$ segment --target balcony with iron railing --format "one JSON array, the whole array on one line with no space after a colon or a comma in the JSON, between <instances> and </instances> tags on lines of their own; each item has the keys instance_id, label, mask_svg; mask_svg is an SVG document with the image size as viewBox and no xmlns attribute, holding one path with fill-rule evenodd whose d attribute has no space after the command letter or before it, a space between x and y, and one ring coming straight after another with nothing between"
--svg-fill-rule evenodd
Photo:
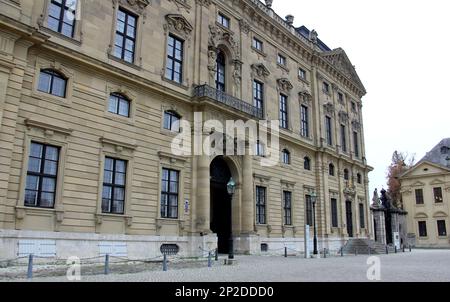
<instances>
[{"instance_id":1,"label":"balcony with iron railing","mask_svg":"<svg viewBox=\"0 0 450 302\"><path fill-rule=\"evenodd\" d=\"M232 96L222 91L216 89L206 84L205 85L201 85L194 88L194 98L197 98L199 100L203 100L205 99L214 103L228 107L250 116L253 118L261 120L264 118L263 110L256 107L242 100Z\"/></svg>"}]
</instances>

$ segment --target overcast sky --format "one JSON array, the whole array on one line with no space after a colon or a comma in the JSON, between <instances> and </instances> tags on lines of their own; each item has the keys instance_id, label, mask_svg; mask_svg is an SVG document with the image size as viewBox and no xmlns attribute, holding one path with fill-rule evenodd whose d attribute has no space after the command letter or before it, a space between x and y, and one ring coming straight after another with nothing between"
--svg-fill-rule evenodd
<instances>
[{"instance_id":1,"label":"overcast sky","mask_svg":"<svg viewBox=\"0 0 450 302\"><path fill-rule=\"evenodd\" d=\"M450 15L450 0L382 0L372 1L350 0L316 0L312 1L290 0L274 0L273 9L282 17L292 13L295 17L294 25L297 27L303 25L318 32L320 39L333 49L343 47L356 69L368 92L363 99L363 108L367 162L376 169L370 175L370 191L386 185L386 171L395 150L416 154L416 159L419 160L445 137L450 137Z\"/></svg>"}]
</instances>

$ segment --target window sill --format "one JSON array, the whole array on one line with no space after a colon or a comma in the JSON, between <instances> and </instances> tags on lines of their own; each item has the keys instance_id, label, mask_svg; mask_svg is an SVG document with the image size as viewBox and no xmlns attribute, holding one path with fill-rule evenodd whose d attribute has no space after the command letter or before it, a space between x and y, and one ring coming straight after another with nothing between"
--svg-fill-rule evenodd
<instances>
[{"instance_id":1,"label":"window sill","mask_svg":"<svg viewBox=\"0 0 450 302\"><path fill-rule=\"evenodd\" d=\"M286 65L283 65L279 63L277 63L277 67L281 68L282 69L288 73L290 72L290 71Z\"/></svg>"},{"instance_id":2,"label":"window sill","mask_svg":"<svg viewBox=\"0 0 450 302\"><path fill-rule=\"evenodd\" d=\"M305 79L301 78L303 77L298 76L299 81L300 81L309 86L310 84L310 82Z\"/></svg>"},{"instance_id":3,"label":"window sill","mask_svg":"<svg viewBox=\"0 0 450 302\"><path fill-rule=\"evenodd\" d=\"M263 51L256 48L252 46L251 49L258 54L264 57L267 57L267 54L263 52Z\"/></svg>"},{"instance_id":4,"label":"window sill","mask_svg":"<svg viewBox=\"0 0 450 302\"><path fill-rule=\"evenodd\" d=\"M97 213L96 216L96 220L97 224L102 224L104 220L104 219L119 220L123 220L128 224L126 225L131 226L133 222L133 217L128 215L122 214L113 214L101 213Z\"/></svg>"},{"instance_id":5,"label":"window sill","mask_svg":"<svg viewBox=\"0 0 450 302\"><path fill-rule=\"evenodd\" d=\"M183 133L181 131L179 132L170 131L170 130L163 128L162 127L160 132L161 134L173 137L175 137Z\"/></svg>"},{"instance_id":6,"label":"window sill","mask_svg":"<svg viewBox=\"0 0 450 302\"><path fill-rule=\"evenodd\" d=\"M45 216L50 217L56 215L56 218L57 222L62 222L64 218L64 210L58 210L54 208L43 208L39 207L21 206L17 206L15 207L16 213L16 217L18 220L22 220L28 215L33 214L41 216Z\"/></svg>"},{"instance_id":7,"label":"window sill","mask_svg":"<svg viewBox=\"0 0 450 302\"><path fill-rule=\"evenodd\" d=\"M227 27L216 21L216 26L217 26L221 29L231 34L235 34L234 33L231 29L230 27Z\"/></svg>"},{"instance_id":8,"label":"window sill","mask_svg":"<svg viewBox=\"0 0 450 302\"><path fill-rule=\"evenodd\" d=\"M170 84L185 90L188 91L189 89L189 85L187 83L183 82L184 83L179 83L173 80L171 80L167 78L164 76L162 76L162 80Z\"/></svg>"},{"instance_id":9,"label":"window sill","mask_svg":"<svg viewBox=\"0 0 450 302\"><path fill-rule=\"evenodd\" d=\"M71 43L77 46L81 46L82 44L81 40L78 39L73 37L69 37L63 34L53 30L47 27L41 27L41 29L42 31L55 37L66 41Z\"/></svg>"},{"instance_id":10,"label":"window sill","mask_svg":"<svg viewBox=\"0 0 450 302\"><path fill-rule=\"evenodd\" d=\"M70 108L72 103L70 97L65 97L65 98L46 93L42 92L38 90L33 90L31 97L39 99L43 101L48 101L56 104L59 105Z\"/></svg>"},{"instance_id":11,"label":"window sill","mask_svg":"<svg viewBox=\"0 0 450 302\"><path fill-rule=\"evenodd\" d=\"M133 126L135 123L135 121L133 117L128 117L122 116L115 114L111 113L107 111L104 115L105 118L113 121L127 124Z\"/></svg>"},{"instance_id":12,"label":"window sill","mask_svg":"<svg viewBox=\"0 0 450 302\"><path fill-rule=\"evenodd\" d=\"M142 68L134 63L130 63L126 61L111 54L108 54L108 58L113 61L123 64L138 71L141 71Z\"/></svg>"}]
</instances>

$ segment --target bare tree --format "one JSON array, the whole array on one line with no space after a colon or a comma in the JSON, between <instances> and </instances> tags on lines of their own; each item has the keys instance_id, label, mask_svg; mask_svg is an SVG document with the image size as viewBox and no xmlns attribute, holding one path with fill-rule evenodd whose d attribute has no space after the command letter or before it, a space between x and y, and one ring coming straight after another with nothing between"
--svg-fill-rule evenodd
<instances>
[{"instance_id":1,"label":"bare tree","mask_svg":"<svg viewBox=\"0 0 450 302\"><path fill-rule=\"evenodd\" d=\"M400 194L401 184L399 178L400 176L414 165L415 161L415 154L410 155L409 153L405 152L400 152L396 151L393 153L391 165L388 168L387 175L388 193L392 200L393 205L396 207L403 207L402 201L401 192Z\"/></svg>"}]
</instances>

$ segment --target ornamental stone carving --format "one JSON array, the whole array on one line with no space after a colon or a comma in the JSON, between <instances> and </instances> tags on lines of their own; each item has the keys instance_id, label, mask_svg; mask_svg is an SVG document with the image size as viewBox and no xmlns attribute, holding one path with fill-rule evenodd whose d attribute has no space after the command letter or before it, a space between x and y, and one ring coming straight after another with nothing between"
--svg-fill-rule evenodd
<instances>
[{"instance_id":1,"label":"ornamental stone carving","mask_svg":"<svg viewBox=\"0 0 450 302\"><path fill-rule=\"evenodd\" d=\"M140 14L143 14L147 6L151 4L151 0L113 0L113 4L116 6L118 4L127 6L132 9L136 12Z\"/></svg>"},{"instance_id":2,"label":"ornamental stone carving","mask_svg":"<svg viewBox=\"0 0 450 302\"><path fill-rule=\"evenodd\" d=\"M251 27L249 23L244 19L241 19L239 22L240 27L241 31L247 35L248 35L251 29Z\"/></svg>"},{"instance_id":3,"label":"ornamental stone carving","mask_svg":"<svg viewBox=\"0 0 450 302\"><path fill-rule=\"evenodd\" d=\"M360 131L361 129L361 125L357 120L353 120L352 123L352 129L355 131Z\"/></svg>"},{"instance_id":4,"label":"ornamental stone carving","mask_svg":"<svg viewBox=\"0 0 450 302\"><path fill-rule=\"evenodd\" d=\"M225 45L229 49L232 54L232 60L240 60L240 55L239 44L234 37L234 33L229 32L216 26L210 25L209 28L210 29L209 46L210 49L217 49L221 45Z\"/></svg>"},{"instance_id":5,"label":"ornamental stone carving","mask_svg":"<svg viewBox=\"0 0 450 302\"><path fill-rule=\"evenodd\" d=\"M189 5L187 0L167 0L170 2L175 2L173 3L177 6L178 10L183 9L185 9L188 13L190 8L191 10L191 6Z\"/></svg>"},{"instance_id":6,"label":"ornamental stone carving","mask_svg":"<svg viewBox=\"0 0 450 302\"><path fill-rule=\"evenodd\" d=\"M261 78L265 78L269 76L270 75L270 71L266 68L264 64L260 63L258 64L253 64L252 63L251 68L253 72L253 76L257 76Z\"/></svg>"},{"instance_id":7,"label":"ornamental stone carving","mask_svg":"<svg viewBox=\"0 0 450 302\"><path fill-rule=\"evenodd\" d=\"M293 89L293 85L292 84L288 79L284 78L277 80L277 86L279 91L289 92Z\"/></svg>"},{"instance_id":8,"label":"ornamental stone carving","mask_svg":"<svg viewBox=\"0 0 450 302\"><path fill-rule=\"evenodd\" d=\"M214 81L217 69L217 49L210 47L208 51L208 67L211 83L215 82Z\"/></svg>"},{"instance_id":9,"label":"ornamental stone carving","mask_svg":"<svg viewBox=\"0 0 450 302\"><path fill-rule=\"evenodd\" d=\"M335 107L333 103L329 102L327 103L323 106L324 108L325 115L326 114L332 116L336 115L335 114Z\"/></svg>"},{"instance_id":10,"label":"ornamental stone carving","mask_svg":"<svg viewBox=\"0 0 450 302\"><path fill-rule=\"evenodd\" d=\"M265 3L268 8L271 8L273 3L273 0L265 0Z\"/></svg>"},{"instance_id":11,"label":"ornamental stone carving","mask_svg":"<svg viewBox=\"0 0 450 302\"><path fill-rule=\"evenodd\" d=\"M196 0L196 3L201 6L203 6L207 8L209 8L210 4L211 4L211 0Z\"/></svg>"},{"instance_id":12,"label":"ornamental stone carving","mask_svg":"<svg viewBox=\"0 0 450 302\"><path fill-rule=\"evenodd\" d=\"M177 33L183 37L183 38L187 39L190 37L192 30L193 32L193 27L182 15L176 14L169 14L165 16L167 24L164 25L164 27L165 31L169 30L169 31Z\"/></svg>"},{"instance_id":13,"label":"ornamental stone carving","mask_svg":"<svg viewBox=\"0 0 450 302\"><path fill-rule=\"evenodd\" d=\"M348 124L349 120L349 116L347 112L344 111L340 111L339 114L339 120L341 124Z\"/></svg>"},{"instance_id":14,"label":"ornamental stone carving","mask_svg":"<svg viewBox=\"0 0 450 302\"><path fill-rule=\"evenodd\" d=\"M299 97L300 103L305 105L307 106L311 106L312 104L312 96L308 91L304 91L299 93Z\"/></svg>"}]
</instances>

